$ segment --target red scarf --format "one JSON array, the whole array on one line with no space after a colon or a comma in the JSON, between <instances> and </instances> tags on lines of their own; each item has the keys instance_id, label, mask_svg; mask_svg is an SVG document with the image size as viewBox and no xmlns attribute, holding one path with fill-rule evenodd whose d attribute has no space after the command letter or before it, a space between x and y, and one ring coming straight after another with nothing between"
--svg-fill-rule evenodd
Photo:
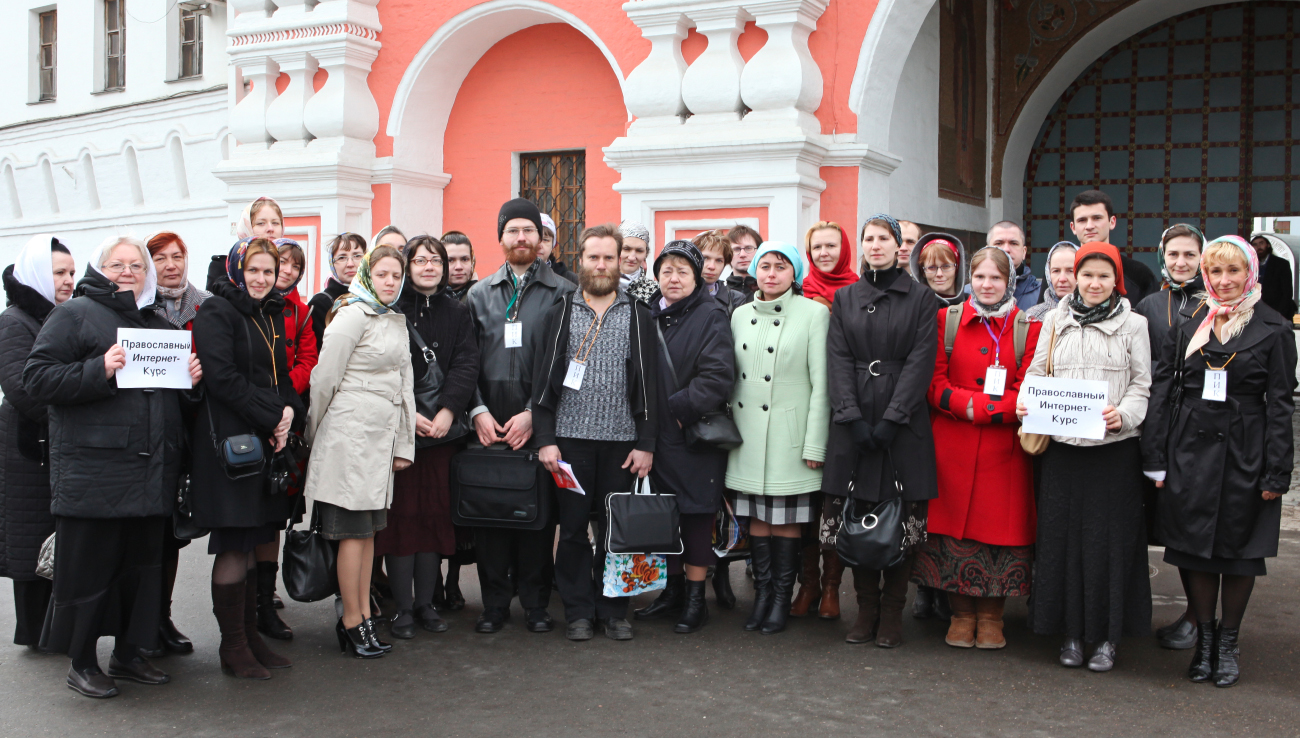
<instances>
[{"instance_id":1,"label":"red scarf","mask_svg":"<svg viewBox=\"0 0 1300 738\"><path fill-rule=\"evenodd\" d=\"M809 272L802 283L803 295L809 299L820 296L829 302L833 303L835 291L840 288L855 283L858 278L852 267L854 260L852 243L841 227L842 246L837 264L831 272L823 272L814 264L810 251L807 252L809 263Z\"/></svg>"}]
</instances>

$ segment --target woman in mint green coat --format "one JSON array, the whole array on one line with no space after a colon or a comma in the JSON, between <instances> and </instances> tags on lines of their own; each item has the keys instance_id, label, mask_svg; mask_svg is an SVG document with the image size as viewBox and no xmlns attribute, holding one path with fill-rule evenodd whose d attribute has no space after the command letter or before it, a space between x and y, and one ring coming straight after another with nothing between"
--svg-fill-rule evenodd
<instances>
[{"instance_id":1,"label":"woman in mint green coat","mask_svg":"<svg viewBox=\"0 0 1300 738\"><path fill-rule=\"evenodd\" d=\"M772 635L785 629L800 560L801 526L813 522L813 495L820 491L829 427L830 406L827 393L826 348L829 313L823 306L795 293L806 269L799 253L792 245L768 241L760 246L750 267L760 287L754 301L739 308L732 315L737 378L731 408L745 443L729 453L726 486L737 493L735 513L750 518L750 537L755 593L754 608L744 628Z\"/></svg>"}]
</instances>

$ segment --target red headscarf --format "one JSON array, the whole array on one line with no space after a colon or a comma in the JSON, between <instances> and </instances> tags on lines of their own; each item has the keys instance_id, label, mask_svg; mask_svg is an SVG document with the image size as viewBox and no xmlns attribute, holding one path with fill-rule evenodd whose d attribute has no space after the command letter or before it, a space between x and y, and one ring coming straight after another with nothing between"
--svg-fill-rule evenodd
<instances>
[{"instance_id":1,"label":"red headscarf","mask_svg":"<svg viewBox=\"0 0 1300 738\"><path fill-rule=\"evenodd\" d=\"M838 262L830 273L821 271L813 261L809 246L806 248L810 269L802 284L804 297L811 299L819 296L828 301L833 303L835 291L842 287L855 283L858 278L852 267L855 260L851 241L842 228L837 227L841 235L841 250Z\"/></svg>"},{"instance_id":2,"label":"red headscarf","mask_svg":"<svg viewBox=\"0 0 1300 738\"><path fill-rule=\"evenodd\" d=\"M1121 295L1126 295L1124 280L1123 266L1120 254L1117 248L1109 243L1101 242L1090 242L1081 246L1075 255L1075 265L1076 275L1081 261L1090 255L1100 255L1106 257L1115 268L1116 278L1115 290Z\"/></svg>"}]
</instances>

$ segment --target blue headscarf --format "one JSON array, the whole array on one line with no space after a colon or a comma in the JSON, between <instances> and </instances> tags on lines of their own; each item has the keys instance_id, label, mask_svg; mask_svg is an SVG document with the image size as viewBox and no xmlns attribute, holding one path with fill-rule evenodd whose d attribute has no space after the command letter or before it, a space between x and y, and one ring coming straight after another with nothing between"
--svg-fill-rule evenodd
<instances>
[{"instance_id":1,"label":"blue headscarf","mask_svg":"<svg viewBox=\"0 0 1300 738\"><path fill-rule=\"evenodd\" d=\"M865 226L873 221L882 220L886 222L897 244L901 247L902 242L901 227L897 219L887 214L882 213L878 213L865 219L863 229L865 231ZM860 242L862 239L860 232Z\"/></svg>"},{"instance_id":2,"label":"blue headscarf","mask_svg":"<svg viewBox=\"0 0 1300 738\"><path fill-rule=\"evenodd\" d=\"M778 252L791 262L795 271L794 284L802 285L806 269L801 255L795 247L787 243L776 241L765 241L757 250L751 262L754 266L768 252Z\"/></svg>"}]
</instances>

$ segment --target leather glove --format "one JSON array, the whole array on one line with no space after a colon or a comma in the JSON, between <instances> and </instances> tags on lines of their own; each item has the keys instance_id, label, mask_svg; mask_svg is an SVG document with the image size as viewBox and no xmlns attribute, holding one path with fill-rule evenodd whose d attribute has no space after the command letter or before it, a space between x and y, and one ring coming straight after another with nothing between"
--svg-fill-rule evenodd
<instances>
[{"instance_id":1,"label":"leather glove","mask_svg":"<svg viewBox=\"0 0 1300 738\"><path fill-rule=\"evenodd\" d=\"M859 419L854 421L850 425L850 430L854 443L863 451L872 451L876 450L876 445L872 437L872 425L865 420Z\"/></svg>"},{"instance_id":2,"label":"leather glove","mask_svg":"<svg viewBox=\"0 0 1300 738\"><path fill-rule=\"evenodd\" d=\"M874 428L871 432L871 436L874 443L877 448L883 450L888 449L892 444L896 436L900 426L895 422L887 420L881 420Z\"/></svg>"}]
</instances>

